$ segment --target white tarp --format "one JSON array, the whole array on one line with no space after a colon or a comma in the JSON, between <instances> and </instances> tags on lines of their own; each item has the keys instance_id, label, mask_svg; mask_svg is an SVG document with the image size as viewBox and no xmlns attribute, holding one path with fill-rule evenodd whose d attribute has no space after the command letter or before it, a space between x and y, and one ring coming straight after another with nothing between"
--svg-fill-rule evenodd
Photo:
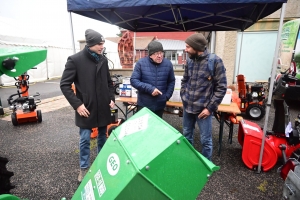
<instances>
[{"instance_id":1,"label":"white tarp","mask_svg":"<svg viewBox=\"0 0 300 200\"><path fill-rule=\"evenodd\" d=\"M120 69L122 68L120 62L118 51L118 43L113 42L109 40L105 40L105 44L104 45L106 49L106 56L109 60L108 64L110 69Z\"/></svg>"}]
</instances>

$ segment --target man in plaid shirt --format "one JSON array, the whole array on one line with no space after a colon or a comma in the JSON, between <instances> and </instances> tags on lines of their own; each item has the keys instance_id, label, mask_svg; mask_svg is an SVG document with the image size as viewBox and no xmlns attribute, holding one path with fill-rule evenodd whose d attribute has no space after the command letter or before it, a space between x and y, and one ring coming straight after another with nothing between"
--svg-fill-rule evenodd
<instances>
[{"instance_id":1,"label":"man in plaid shirt","mask_svg":"<svg viewBox=\"0 0 300 200\"><path fill-rule=\"evenodd\" d=\"M202 153L207 159L211 160L213 144L212 143L212 115L217 109L223 98L226 93L227 87L226 71L222 59L217 56L215 56L212 70L209 69L208 62L210 53L206 49L207 41L201 33L197 33L190 36L186 39L186 48L185 50L188 54L190 59L187 62L181 85L181 89L180 93L183 104L183 134L189 142L193 145L193 140L195 125L197 122L200 132L200 140L202 147Z\"/></svg>"}]
</instances>

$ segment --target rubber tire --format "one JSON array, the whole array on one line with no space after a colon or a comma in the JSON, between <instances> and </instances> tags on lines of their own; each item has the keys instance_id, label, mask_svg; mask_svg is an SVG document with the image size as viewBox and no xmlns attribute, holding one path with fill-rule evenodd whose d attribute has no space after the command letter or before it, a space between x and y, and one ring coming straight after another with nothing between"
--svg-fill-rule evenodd
<instances>
[{"instance_id":1,"label":"rubber tire","mask_svg":"<svg viewBox=\"0 0 300 200\"><path fill-rule=\"evenodd\" d=\"M114 93L117 95L121 94L120 93L120 88L119 87L120 83L114 86Z\"/></svg>"},{"instance_id":2,"label":"rubber tire","mask_svg":"<svg viewBox=\"0 0 300 200\"><path fill-rule=\"evenodd\" d=\"M0 115L4 115L4 110L0 105Z\"/></svg>"},{"instance_id":3,"label":"rubber tire","mask_svg":"<svg viewBox=\"0 0 300 200\"><path fill-rule=\"evenodd\" d=\"M258 104L249 104L249 105L246 110L246 115L251 119L255 120L259 120L263 118L265 114L265 112L266 112L264 107L262 105ZM251 110L253 110L254 109L259 109L260 111L260 115L258 116L252 116L251 114Z\"/></svg>"},{"instance_id":4,"label":"rubber tire","mask_svg":"<svg viewBox=\"0 0 300 200\"><path fill-rule=\"evenodd\" d=\"M112 126L107 130L108 138L112 132L116 127L117 129L117 126L115 125Z\"/></svg>"},{"instance_id":5,"label":"rubber tire","mask_svg":"<svg viewBox=\"0 0 300 200\"><path fill-rule=\"evenodd\" d=\"M38 110L36 111L37 115L37 122L40 123L42 122L42 115L41 110Z\"/></svg>"},{"instance_id":6,"label":"rubber tire","mask_svg":"<svg viewBox=\"0 0 300 200\"><path fill-rule=\"evenodd\" d=\"M14 111L11 115L11 119L12 123L14 126L18 126L17 116L15 112Z\"/></svg>"}]
</instances>

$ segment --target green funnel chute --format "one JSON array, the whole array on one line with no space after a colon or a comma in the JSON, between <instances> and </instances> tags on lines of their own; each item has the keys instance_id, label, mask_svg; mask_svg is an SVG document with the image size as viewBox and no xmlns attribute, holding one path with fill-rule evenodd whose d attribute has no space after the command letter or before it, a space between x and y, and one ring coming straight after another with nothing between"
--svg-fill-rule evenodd
<instances>
[{"instance_id":1,"label":"green funnel chute","mask_svg":"<svg viewBox=\"0 0 300 200\"><path fill-rule=\"evenodd\" d=\"M47 50L43 48L25 47L18 47L14 48L0 48L0 76L4 74L11 77L16 77L31 69L45 60L47 55Z\"/></svg>"}]
</instances>

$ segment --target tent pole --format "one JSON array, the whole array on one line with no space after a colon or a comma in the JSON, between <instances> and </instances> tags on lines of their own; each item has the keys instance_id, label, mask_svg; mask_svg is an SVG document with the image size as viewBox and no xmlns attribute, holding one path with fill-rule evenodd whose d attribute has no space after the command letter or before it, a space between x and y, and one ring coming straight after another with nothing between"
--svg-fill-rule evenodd
<instances>
[{"instance_id":1,"label":"tent pole","mask_svg":"<svg viewBox=\"0 0 300 200\"><path fill-rule=\"evenodd\" d=\"M211 39L210 43L211 43L210 51L211 53L215 53L215 45L216 41L215 43L216 39L216 31L212 31Z\"/></svg>"},{"instance_id":2,"label":"tent pole","mask_svg":"<svg viewBox=\"0 0 300 200\"><path fill-rule=\"evenodd\" d=\"M49 80L49 74L48 61L48 57L46 57L46 72L47 80ZM47 53L49 49L49 45L47 48Z\"/></svg>"},{"instance_id":3,"label":"tent pole","mask_svg":"<svg viewBox=\"0 0 300 200\"><path fill-rule=\"evenodd\" d=\"M134 65L136 58L136 32L134 32L134 36L133 47L133 65Z\"/></svg>"},{"instance_id":4,"label":"tent pole","mask_svg":"<svg viewBox=\"0 0 300 200\"><path fill-rule=\"evenodd\" d=\"M72 43L73 51L74 55L76 53L75 44L74 37L73 26L71 12L69 12L70 26L72 38Z\"/></svg>"},{"instance_id":5,"label":"tent pole","mask_svg":"<svg viewBox=\"0 0 300 200\"><path fill-rule=\"evenodd\" d=\"M259 161L257 171L259 174L261 171L261 167L263 155L264 145L265 141L266 131L268 124L268 120L271 103L273 90L274 80L276 73L277 64L278 56L279 46L281 42L281 35L282 31L283 21L285 15L286 3L283 3L281 10L281 12L279 28L277 36L277 40L276 45L275 52L273 60L272 72L271 74L269 90L267 105L266 110L266 115L263 130L262 143L260 151Z\"/></svg>"},{"instance_id":6,"label":"tent pole","mask_svg":"<svg viewBox=\"0 0 300 200\"><path fill-rule=\"evenodd\" d=\"M235 75L239 75L240 71L239 73L240 67L241 55L242 49L243 39L243 35L244 31L242 31L241 39L240 46L239 59L238 63L238 67L237 74Z\"/></svg>"}]
</instances>

